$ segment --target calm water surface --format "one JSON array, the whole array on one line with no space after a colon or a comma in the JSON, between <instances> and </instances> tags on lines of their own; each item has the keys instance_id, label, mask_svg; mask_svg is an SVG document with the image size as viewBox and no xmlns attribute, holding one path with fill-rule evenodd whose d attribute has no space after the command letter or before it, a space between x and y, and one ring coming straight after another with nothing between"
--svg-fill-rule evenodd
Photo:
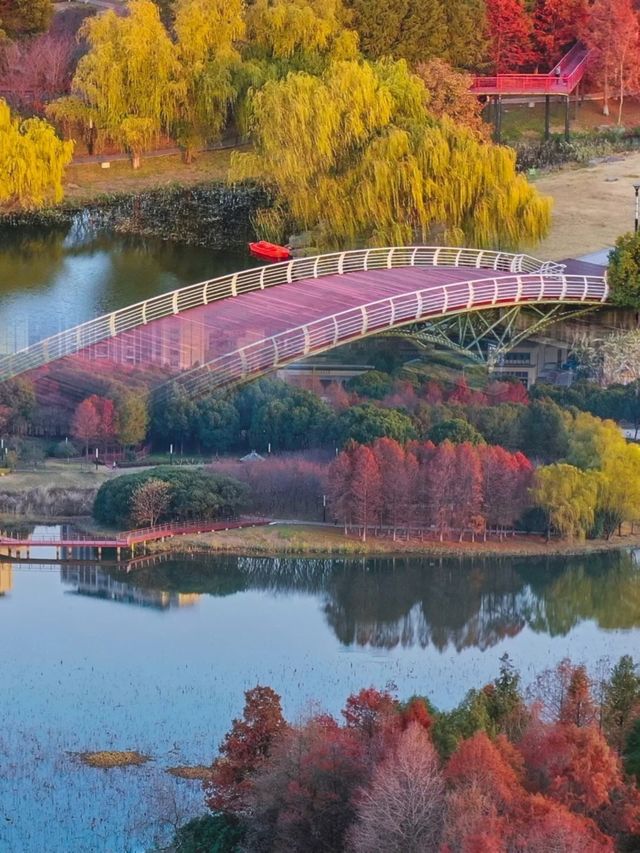
<instances>
[{"instance_id":1,"label":"calm water surface","mask_svg":"<svg viewBox=\"0 0 640 853\"><path fill-rule=\"evenodd\" d=\"M257 264L247 253L217 253L210 250L151 239L119 236L111 233L99 233L78 227L67 229L9 229L0 231L0 354L11 352L74 325L163 292Z\"/></svg>"},{"instance_id":2,"label":"calm water surface","mask_svg":"<svg viewBox=\"0 0 640 853\"><path fill-rule=\"evenodd\" d=\"M182 819L201 808L199 783L174 780L163 769L181 763L209 763L233 716L241 711L244 690L258 683L271 684L282 696L287 717L293 718L316 706L338 714L348 693L365 685L396 688L400 696L423 693L446 709L459 702L468 688L496 677L499 658L506 650L529 682L536 671L568 656L588 664L640 650L640 560L628 552L569 559L472 561L416 559L279 559L224 557L170 560L124 573L109 573L104 565L51 566L41 550L41 566L0 566L0 649L0 851L120 851L148 849L168 829L158 821L161 814L177 813ZM145 768L105 771L83 768L72 755L75 751L136 748L155 757Z\"/></svg>"}]
</instances>

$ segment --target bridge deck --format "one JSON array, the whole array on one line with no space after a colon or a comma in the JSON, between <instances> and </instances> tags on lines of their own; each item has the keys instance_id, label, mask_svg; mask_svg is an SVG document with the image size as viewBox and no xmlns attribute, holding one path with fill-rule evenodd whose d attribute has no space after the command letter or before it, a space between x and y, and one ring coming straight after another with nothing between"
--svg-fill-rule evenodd
<instances>
[{"instance_id":1,"label":"bridge deck","mask_svg":"<svg viewBox=\"0 0 640 853\"><path fill-rule=\"evenodd\" d=\"M271 523L266 519L251 518L237 521L199 522L182 524L174 523L120 533L110 537L82 537L70 539L20 538L8 536L0 536L0 548L26 548L30 549L44 547L67 548L128 548L134 545L176 536L209 532L216 532L247 527L262 526Z\"/></svg>"},{"instance_id":2,"label":"bridge deck","mask_svg":"<svg viewBox=\"0 0 640 853\"><path fill-rule=\"evenodd\" d=\"M542 304L590 306L607 300L607 286L602 276L562 275L563 268L523 255L459 248L419 246L359 250L301 259L225 276L168 293L106 315L0 359L0 381L31 371L41 404L72 407L89 395L101 380L117 378L133 387L154 388L176 378L196 393L269 373L287 364L361 338L409 324L482 309Z\"/></svg>"},{"instance_id":3,"label":"bridge deck","mask_svg":"<svg viewBox=\"0 0 640 853\"><path fill-rule=\"evenodd\" d=\"M575 90L585 74L589 57L589 49L578 43L565 55L549 74L500 74L492 76L476 76L471 86L471 93L478 95L509 95L514 96L559 95L568 96Z\"/></svg>"}]
</instances>

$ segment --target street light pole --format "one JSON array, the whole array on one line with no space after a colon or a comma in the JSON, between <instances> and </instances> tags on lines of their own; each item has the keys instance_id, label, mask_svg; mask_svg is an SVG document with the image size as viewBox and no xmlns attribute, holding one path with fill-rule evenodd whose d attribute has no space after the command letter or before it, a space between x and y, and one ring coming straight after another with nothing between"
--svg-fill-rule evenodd
<instances>
[{"instance_id":1,"label":"street light pole","mask_svg":"<svg viewBox=\"0 0 640 853\"><path fill-rule=\"evenodd\" d=\"M640 182L638 182L633 184L635 193L635 210L634 231L637 235L639 229L640 211L640 199L639 195L640 189Z\"/></svg>"}]
</instances>

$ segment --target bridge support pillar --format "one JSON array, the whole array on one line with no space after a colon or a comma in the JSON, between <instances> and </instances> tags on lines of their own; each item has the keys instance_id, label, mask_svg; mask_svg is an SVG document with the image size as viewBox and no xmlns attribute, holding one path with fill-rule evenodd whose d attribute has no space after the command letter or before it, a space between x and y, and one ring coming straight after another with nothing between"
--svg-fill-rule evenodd
<instances>
[{"instance_id":1,"label":"bridge support pillar","mask_svg":"<svg viewBox=\"0 0 640 853\"><path fill-rule=\"evenodd\" d=\"M121 548L118 546L116 549L116 554L117 560L119 563L121 556Z\"/></svg>"},{"instance_id":2,"label":"bridge support pillar","mask_svg":"<svg viewBox=\"0 0 640 853\"><path fill-rule=\"evenodd\" d=\"M548 141L550 137L550 96L545 94L545 108L544 131L544 140Z\"/></svg>"},{"instance_id":3,"label":"bridge support pillar","mask_svg":"<svg viewBox=\"0 0 640 853\"><path fill-rule=\"evenodd\" d=\"M98 547L98 558L101 559L102 559L102 547Z\"/></svg>"},{"instance_id":4,"label":"bridge support pillar","mask_svg":"<svg viewBox=\"0 0 640 853\"><path fill-rule=\"evenodd\" d=\"M495 142L499 143L501 142L502 122L502 97L499 95L495 97L494 104L494 134Z\"/></svg>"},{"instance_id":5,"label":"bridge support pillar","mask_svg":"<svg viewBox=\"0 0 640 853\"><path fill-rule=\"evenodd\" d=\"M568 94L565 99L565 123L564 136L566 141L569 141L570 137L570 97Z\"/></svg>"}]
</instances>

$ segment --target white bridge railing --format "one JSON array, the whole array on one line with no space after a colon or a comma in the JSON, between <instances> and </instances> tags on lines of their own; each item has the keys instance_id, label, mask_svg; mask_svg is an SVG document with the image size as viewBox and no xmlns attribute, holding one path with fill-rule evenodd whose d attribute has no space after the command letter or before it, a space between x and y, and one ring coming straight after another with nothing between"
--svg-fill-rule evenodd
<instances>
[{"instance_id":1,"label":"white bridge railing","mask_svg":"<svg viewBox=\"0 0 640 853\"><path fill-rule=\"evenodd\" d=\"M191 391L197 393L200 388L210 389L227 385L274 370L308 355L321 353L339 344L358 339L374 332L379 332L420 321L472 310L488 309L493 307L564 302L569 305L596 305L605 302L608 296L608 286L605 277L552 274L511 275L434 285L426 289L385 298L342 311L247 345L182 375L178 381Z\"/></svg>"},{"instance_id":2,"label":"white bridge railing","mask_svg":"<svg viewBox=\"0 0 640 853\"><path fill-rule=\"evenodd\" d=\"M540 261L528 255L464 248L414 246L363 249L296 259L242 271L184 287L123 308L54 335L15 353L0 358L0 382L42 365L77 352L86 347L153 321L226 298L283 284L354 272L405 267L431 267L436 266L490 269L507 273L562 273L563 265Z\"/></svg>"}]
</instances>

